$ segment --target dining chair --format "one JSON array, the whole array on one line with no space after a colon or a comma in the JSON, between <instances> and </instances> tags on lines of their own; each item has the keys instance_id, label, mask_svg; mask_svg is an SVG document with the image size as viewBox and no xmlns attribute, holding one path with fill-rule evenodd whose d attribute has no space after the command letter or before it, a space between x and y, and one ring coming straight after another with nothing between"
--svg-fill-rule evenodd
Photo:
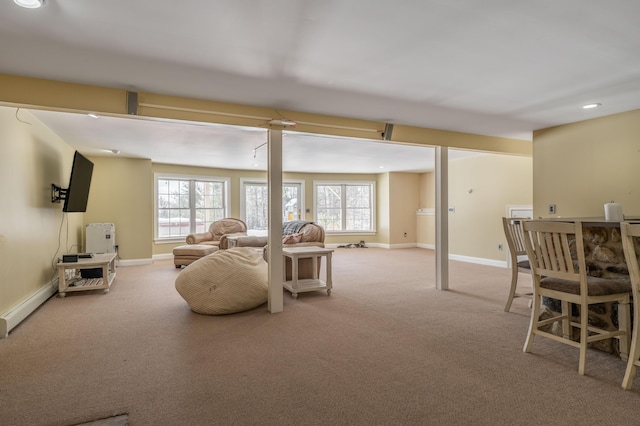
<instances>
[{"instance_id":1,"label":"dining chair","mask_svg":"<svg viewBox=\"0 0 640 426\"><path fill-rule=\"evenodd\" d=\"M522 227L522 219L503 217L503 226L509 252L512 273L510 289L507 302L504 311L509 312L514 298L523 297L532 299L532 291L524 293L517 291L519 273L524 273L531 274L530 264L528 259L518 261L518 257L526 256L526 249L524 243L524 235Z\"/></svg>"},{"instance_id":2,"label":"dining chair","mask_svg":"<svg viewBox=\"0 0 640 426\"><path fill-rule=\"evenodd\" d=\"M585 371L587 345L592 342L612 338L618 339L621 357L625 359L629 349L629 331L630 321L629 304L632 291L629 279L604 278L588 276L587 272L581 222L567 222L532 220L523 222L526 252L531 263L534 287L533 304L529 328L523 350L530 353L535 336L539 335L580 349L578 371L582 376ZM618 329L608 330L590 325L588 319L589 305L608 302L618 302ZM541 297L560 300L561 312L558 316L540 320ZM559 320L562 326L561 335L554 334L548 326ZM577 305L579 312L579 319L575 320L572 316L571 305ZM579 339L575 340L573 333L574 328L579 329Z\"/></svg>"},{"instance_id":3,"label":"dining chair","mask_svg":"<svg viewBox=\"0 0 640 426\"><path fill-rule=\"evenodd\" d=\"M626 371L623 379L622 386L625 390L629 390L632 386L636 375L636 367L640 365L640 342L638 334L640 333L640 271L635 244L640 243L640 224L634 224L627 222L622 222L621 226L622 244L626 262L631 280L633 296L633 320L631 344Z\"/></svg>"}]
</instances>

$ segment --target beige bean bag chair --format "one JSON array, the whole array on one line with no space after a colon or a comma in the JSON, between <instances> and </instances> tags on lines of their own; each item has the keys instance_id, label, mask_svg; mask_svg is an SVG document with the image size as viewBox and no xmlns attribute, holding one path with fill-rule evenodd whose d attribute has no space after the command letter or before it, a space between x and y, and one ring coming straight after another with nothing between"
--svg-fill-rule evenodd
<instances>
[{"instance_id":1,"label":"beige bean bag chair","mask_svg":"<svg viewBox=\"0 0 640 426\"><path fill-rule=\"evenodd\" d=\"M248 310L265 303L268 296L268 265L264 260L261 253L252 248L239 247L226 250L219 250L192 263L181 271L175 283L176 289L194 312L202 314L217 315L234 313Z\"/></svg>"}]
</instances>

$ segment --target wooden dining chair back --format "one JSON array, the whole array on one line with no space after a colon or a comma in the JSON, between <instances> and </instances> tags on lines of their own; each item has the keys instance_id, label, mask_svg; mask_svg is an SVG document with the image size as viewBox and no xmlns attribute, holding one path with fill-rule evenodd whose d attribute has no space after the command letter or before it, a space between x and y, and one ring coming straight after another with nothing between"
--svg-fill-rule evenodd
<instances>
[{"instance_id":1,"label":"wooden dining chair back","mask_svg":"<svg viewBox=\"0 0 640 426\"><path fill-rule=\"evenodd\" d=\"M618 339L621 356L626 359L629 347L629 305L631 293L631 285L628 279L611 279L587 276L587 272L581 222L570 223L565 222L533 220L523 222L526 252L531 263L534 288L533 303L529 329L523 350L530 353L535 335L539 335L579 348L579 374L584 374L586 361L587 345L592 342L612 338ZM589 305L608 302L618 302L618 329L608 330L589 324L588 317ZM541 320L541 297L560 300L561 310L558 316ZM562 326L561 334L555 334L548 326L559 320ZM578 305L579 319L572 318L572 304ZM573 337L573 328L579 329L579 336L577 340Z\"/></svg>"},{"instance_id":2,"label":"wooden dining chair back","mask_svg":"<svg viewBox=\"0 0 640 426\"><path fill-rule=\"evenodd\" d=\"M626 262L631 281L633 294L633 320L631 344L626 371L622 383L622 387L627 390L631 388L636 375L636 367L640 366L640 342L639 338L640 328L640 271L637 254L636 245L640 245L640 224L634 224L624 221L621 225L622 244Z\"/></svg>"},{"instance_id":3,"label":"wooden dining chair back","mask_svg":"<svg viewBox=\"0 0 640 426\"><path fill-rule=\"evenodd\" d=\"M518 292L518 281L519 273L524 273L531 274L529 259L519 260L519 257L526 256L526 249L524 243L524 235L522 227L522 219L503 217L502 219L505 236L509 252L510 260L510 265L512 273L511 282L508 298L505 307L505 312L509 312L514 298L523 297L532 299L532 290L525 292Z\"/></svg>"}]
</instances>

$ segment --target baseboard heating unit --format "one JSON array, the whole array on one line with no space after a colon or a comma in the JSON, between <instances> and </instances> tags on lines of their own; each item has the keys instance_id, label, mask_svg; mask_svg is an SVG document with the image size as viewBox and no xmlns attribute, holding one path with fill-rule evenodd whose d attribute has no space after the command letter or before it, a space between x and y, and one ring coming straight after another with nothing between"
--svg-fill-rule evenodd
<instances>
[{"instance_id":1,"label":"baseboard heating unit","mask_svg":"<svg viewBox=\"0 0 640 426\"><path fill-rule=\"evenodd\" d=\"M8 333L42 304L57 292L58 284L56 279L28 297L0 316L0 338L8 337Z\"/></svg>"}]
</instances>

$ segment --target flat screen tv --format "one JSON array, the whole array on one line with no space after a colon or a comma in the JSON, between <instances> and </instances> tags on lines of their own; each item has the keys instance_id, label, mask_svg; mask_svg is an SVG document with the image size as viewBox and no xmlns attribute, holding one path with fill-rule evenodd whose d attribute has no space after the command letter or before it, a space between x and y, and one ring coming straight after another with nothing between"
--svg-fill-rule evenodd
<instances>
[{"instance_id":1,"label":"flat screen tv","mask_svg":"<svg viewBox=\"0 0 640 426\"><path fill-rule=\"evenodd\" d=\"M64 200L63 212L86 212L87 205L93 169L93 163L77 151L75 151L74 158L69 183Z\"/></svg>"}]
</instances>

